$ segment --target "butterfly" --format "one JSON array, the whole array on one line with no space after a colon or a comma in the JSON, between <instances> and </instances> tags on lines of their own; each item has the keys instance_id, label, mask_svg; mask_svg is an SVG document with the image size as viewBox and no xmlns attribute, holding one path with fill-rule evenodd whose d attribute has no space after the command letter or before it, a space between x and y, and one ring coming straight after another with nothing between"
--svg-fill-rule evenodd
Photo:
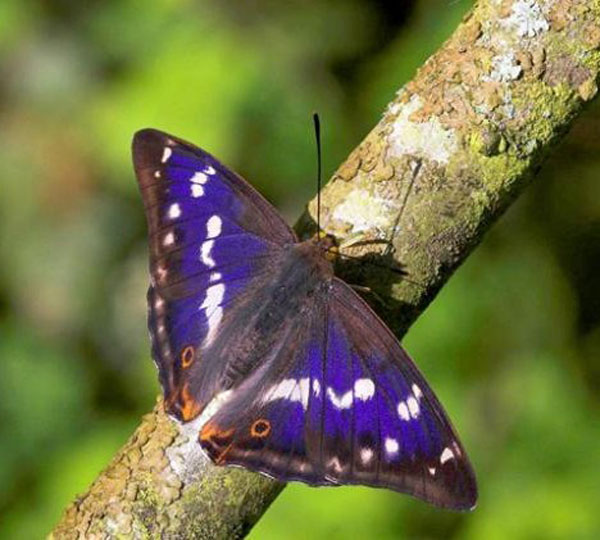
<instances>
[{"instance_id":1,"label":"butterfly","mask_svg":"<svg viewBox=\"0 0 600 540\"><path fill-rule=\"evenodd\" d=\"M311 485L361 484L404 492L438 506L458 510L473 509L478 495L474 472L463 447L436 396L393 334L354 290L334 275L326 242L317 238L301 242L275 209L252 186L205 151L178 138L151 128L135 133L132 150L134 166L148 221L151 283L148 292L148 319L153 358L158 368L166 411L182 423L196 419L217 396L222 404L199 429L198 442L214 464L242 466L283 481L301 481Z\"/></svg>"}]
</instances>

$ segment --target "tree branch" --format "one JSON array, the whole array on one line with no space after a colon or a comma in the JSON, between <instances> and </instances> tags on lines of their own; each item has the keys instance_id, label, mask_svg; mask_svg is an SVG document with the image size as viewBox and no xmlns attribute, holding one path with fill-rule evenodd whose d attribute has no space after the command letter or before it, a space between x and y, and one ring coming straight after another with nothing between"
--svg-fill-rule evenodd
<instances>
[{"instance_id":1,"label":"tree branch","mask_svg":"<svg viewBox=\"0 0 600 540\"><path fill-rule=\"evenodd\" d=\"M392 304L377 310L401 336L484 235L487 229L518 195L585 104L596 95L600 60L600 3L581 0L481 0L445 44L398 93L381 120L341 166L323 192L323 229L344 241L358 236L362 242L342 252L372 258L385 258L382 245L368 241L393 237L393 258L407 270L408 280L392 281L392 273L369 265L340 264L340 272L354 283L363 283L392 299ZM245 535L283 488L283 484L244 470L214 467L202 454L196 441L198 427L195 422L182 426L164 415L160 399L153 412L145 416L134 434L88 491L69 506L51 536L59 538L151 535L163 537L233 538ZM303 234L315 227L310 217L316 208L313 202L297 228ZM411 190L406 193L416 161L423 163Z\"/></svg>"}]
</instances>

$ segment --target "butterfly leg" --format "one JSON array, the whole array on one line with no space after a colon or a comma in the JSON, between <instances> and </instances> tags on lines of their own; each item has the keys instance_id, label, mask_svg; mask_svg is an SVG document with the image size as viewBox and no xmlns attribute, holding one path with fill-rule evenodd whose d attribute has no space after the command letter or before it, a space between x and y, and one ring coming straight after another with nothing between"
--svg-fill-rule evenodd
<instances>
[{"instance_id":1,"label":"butterfly leg","mask_svg":"<svg viewBox=\"0 0 600 540\"><path fill-rule=\"evenodd\" d=\"M352 247L356 247L372 245L386 245L386 249L390 249L393 248L390 241L384 238L370 238L366 236L363 232L359 232L351 235L341 242L338 246L339 249L346 249Z\"/></svg>"},{"instance_id":2,"label":"butterfly leg","mask_svg":"<svg viewBox=\"0 0 600 540\"><path fill-rule=\"evenodd\" d=\"M365 286L350 284L350 287L354 290L361 293L371 295L381 304L385 306L387 304L382 297L376 292L372 288Z\"/></svg>"}]
</instances>

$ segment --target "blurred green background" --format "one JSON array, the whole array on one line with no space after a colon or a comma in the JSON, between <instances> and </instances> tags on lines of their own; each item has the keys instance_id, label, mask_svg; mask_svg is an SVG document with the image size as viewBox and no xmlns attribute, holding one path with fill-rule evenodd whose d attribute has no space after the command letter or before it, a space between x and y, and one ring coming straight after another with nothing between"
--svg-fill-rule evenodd
<instances>
[{"instance_id":1,"label":"blurred green background","mask_svg":"<svg viewBox=\"0 0 600 540\"><path fill-rule=\"evenodd\" d=\"M314 190L315 154L310 115L314 109L322 114L326 176L331 173L378 119L396 90L451 32L471 5L468 0L370 1L132 1L0 1L0 538L37 538L49 531L67 503L90 483L153 405L158 388L146 331L147 263L145 221L131 166L129 145L134 130L151 125L200 144L252 181L293 222ZM600 418L598 398L600 375L600 108L596 105L587 110L523 197L510 209L411 331L404 342L449 411L477 470L481 493L478 509L467 515L451 514L388 491L360 488L313 489L290 484L253 531L252 538L600 538Z\"/></svg>"}]
</instances>

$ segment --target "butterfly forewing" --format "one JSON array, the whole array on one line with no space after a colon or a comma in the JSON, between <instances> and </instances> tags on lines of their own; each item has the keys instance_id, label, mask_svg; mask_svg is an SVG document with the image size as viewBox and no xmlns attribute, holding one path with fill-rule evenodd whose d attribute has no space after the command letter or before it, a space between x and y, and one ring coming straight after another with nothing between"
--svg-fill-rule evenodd
<instances>
[{"instance_id":1,"label":"butterfly forewing","mask_svg":"<svg viewBox=\"0 0 600 540\"><path fill-rule=\"evenodd\" d=\"M268 274L282 246L296 240L294 234L272 207L248 184L207 153L186 142L155 130L146 129L136 133L133 143L134 165L146 211L149 230L151 286L148 292L149 319L153 356L158 366L168 410L183 420L189 420L198 414L215 393L220 391L225 366L218 358L213 345L230 311L246 297L250 285Z\"/></svg>"}]
</instances>

